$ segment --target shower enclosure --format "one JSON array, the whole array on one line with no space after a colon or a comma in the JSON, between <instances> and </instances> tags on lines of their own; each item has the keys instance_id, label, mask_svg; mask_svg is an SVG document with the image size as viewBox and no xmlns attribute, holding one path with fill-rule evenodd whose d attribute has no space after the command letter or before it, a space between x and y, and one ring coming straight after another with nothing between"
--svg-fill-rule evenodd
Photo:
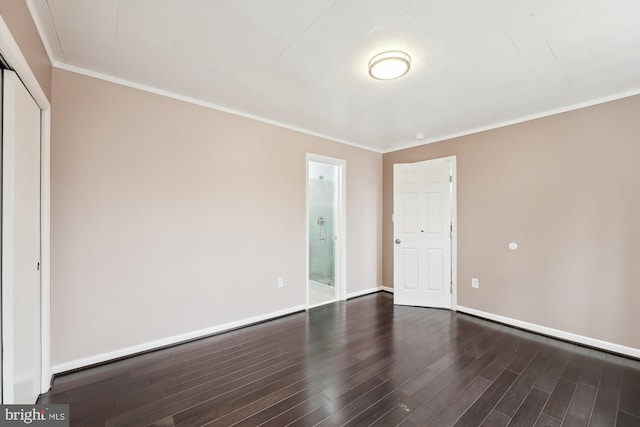
<instances>
[{"instance_id":1,"label":"shower enclosure","mask_svg":"<svg viewBox=\"0 0 640 427\"><path fill-rule=\"evenodd\" d=\"M335 299L335 289L323 289L322 285L329 288L335 288L335 218L337 166L318 162L310 161L308 182L309 188L309 274L310 285L320 292L330 294L331 299Z\"/></svg>"}]
</instances>

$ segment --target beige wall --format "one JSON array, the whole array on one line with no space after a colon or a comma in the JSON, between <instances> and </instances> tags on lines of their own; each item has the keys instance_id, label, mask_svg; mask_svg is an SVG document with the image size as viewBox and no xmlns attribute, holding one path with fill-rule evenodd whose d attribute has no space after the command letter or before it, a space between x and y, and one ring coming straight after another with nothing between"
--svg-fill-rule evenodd
<instances>
[{"instance_id":1,"label":"beige wall","mask_svg":"<svg viewBox=\"0 0 640 427\"><path fill-rule=\"evenodd\" d=\"M483 311L640 349L640 95L620 100L511 126L441 142L384 154L383 261L383 282L388 286L393 284L392 202L393 164L417 161L453 155L457 156L458 204L458 304ZM480 289L471 289L471 277L480 278ZM506 247L510 241L518 242L519 250L511 251Z\"/></svg>"},{"instance_id":2,"label":"beige wall","mask_svg":"<svg viewBox=\"0 0 640 427\"><path fill-rule=\"evenodd\" d=\"M381 283L381 263L382 155L289 130L57 69L53 71L52 188L52 365L56 365L176 335L305 304L305 152L309 152L346 159L347 166L348 293L374 287ZM276 288L276 276L285 276L285 288Z\"/></svg>"},{"instance_id":3,"label":"beige wall","mask_svg":"<svg viewBox=\"0 0 640 427\"><path fill-rule=\"evenodd\" d=\"M51 100L51 79L52 71L51 64L28 9L25 0L0 0L0 15L5 22L35 76L48 99Z\"/></svg>"},{"instance_id":4,"label":"beige wall","mask_svg":"<svg viewBox=\"0 0 640 427\"><path fill-rule=\"evenodd\" d=\"M640 102L634 97L482 133L384 155L384 188L381 196L382 155L58 70L54 70L52 144L52 363L61 363L304 303L304 152L313 152L347 159L349 292L393 283L391 206L392 164L455 155L458 159L458 304L476 309L637 348L640 343ZM24 0L0 1L0 12L47 96L52 99L52 68ZM275 289L275 276L285 275L285 289ZM470 277L480 277L481 289L470 289ZM513 253L505 245L516 240L521 247Z\"/></svg>"}]
</instances>

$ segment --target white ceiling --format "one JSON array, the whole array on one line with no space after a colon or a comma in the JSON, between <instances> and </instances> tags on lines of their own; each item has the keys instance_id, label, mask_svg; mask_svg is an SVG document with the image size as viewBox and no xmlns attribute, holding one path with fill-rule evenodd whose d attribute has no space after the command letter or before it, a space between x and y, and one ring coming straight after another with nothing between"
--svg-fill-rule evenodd
<instances>
[{"instance_id":1,"label":"white ceiling","mask_svg":"<svg viewBox=\"0 0 640 427\"><path fill-rule=\"evenodd\" d=\"M28 0L55 67L90 71L163 91L294 128L383 152L477 131L640 92L640 1L538 0L106 0ZM403 49L412 56L411 70L405 77L392 81L376 81L368 76L367 61L375 54L388 49Z\"/></svg>"}]
</instances>

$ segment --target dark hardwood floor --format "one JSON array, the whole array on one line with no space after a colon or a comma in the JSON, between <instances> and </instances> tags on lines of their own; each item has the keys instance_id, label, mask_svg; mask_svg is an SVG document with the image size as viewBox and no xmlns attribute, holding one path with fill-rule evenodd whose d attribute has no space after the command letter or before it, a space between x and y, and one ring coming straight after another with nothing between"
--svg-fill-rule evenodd
<instances>
[{"instance_id":1,"label":"dark hardwood floor","mask_svg":"<svg viewBox=\"0 0 640 427\"><path fill-rule=\"evenodd\" d=\"M41 398L42 403L70 403L71 426L314 426L509 426L640 426L640 362L562 342L454 312L393 305L392 294L380 293L337 303L224 334L56 378L52 390Z\"/></svg>"}]
</instances>

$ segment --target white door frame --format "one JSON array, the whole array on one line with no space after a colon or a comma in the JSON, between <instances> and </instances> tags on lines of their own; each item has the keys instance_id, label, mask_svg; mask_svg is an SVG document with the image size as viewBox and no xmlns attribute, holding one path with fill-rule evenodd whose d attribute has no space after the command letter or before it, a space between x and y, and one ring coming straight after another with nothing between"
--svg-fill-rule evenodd
<instances>
[{"instance_id":1,"label":"white door frame","mask_svg":"<svg viewBox=\"0 0 640 427\"><path fill-rule=\"evenodd\" d=\"M421 160L418 162L436 161L436 160L449 162L451 165L451 207L451 224L452 224L451 239L451 311L457 311L457 160L456 155L439 158Z\"/></svg>"},{"instance_id":2,"label":"white door frame","mask_svg":"<svg viewBox=\"0 0 640 427\"><path fill-rule=\"evenodd\" d=\"M452 270L451 274L452 286L452 292L451 311L457 311L457 228L457 160L456 156L449 156L439 159L442 160L446 160L450 162L452 167L451 171L452 181L451 204L451 221L452 227L451 240L451 266Z\"/></svg>"},{"instance_id":3,"label":"white door frame","mask_svg":"<svg viewBox=\"0 0 640 427\"><path fill-rule=\"evenodd\" d=\"M337 166L338 172L336 188L337 194L336 218L334 218L335 233L337 237L335 241L335 280L336 300L346 300L346 186L346 160L319 155L311 153L306 153L306 172L305 176L306 196L306 218L305 227L306 233L305 240L306 244L305 255L305 306L307 309L311 308L309 302L309 202L309 162L312 161L329 164Z\"/></svg>"},{"instance_id":4,"label":"white door frame","mask_svg":"<svg viewBox=\"0 0 640 427\"><path fill-rule=\"evenodd\" d=\"M42 363L41 374L41 393L48 391L50 387L51 374L50 363L50 231L50 138L51 106L45 94L4 21L0 15L0 54L4 59L9 67L14 71L23 83L41 110L41 246L41 298L42 302L41 309L41 349L42 353L41 358Z\"/></svg>"}]
</instances>

